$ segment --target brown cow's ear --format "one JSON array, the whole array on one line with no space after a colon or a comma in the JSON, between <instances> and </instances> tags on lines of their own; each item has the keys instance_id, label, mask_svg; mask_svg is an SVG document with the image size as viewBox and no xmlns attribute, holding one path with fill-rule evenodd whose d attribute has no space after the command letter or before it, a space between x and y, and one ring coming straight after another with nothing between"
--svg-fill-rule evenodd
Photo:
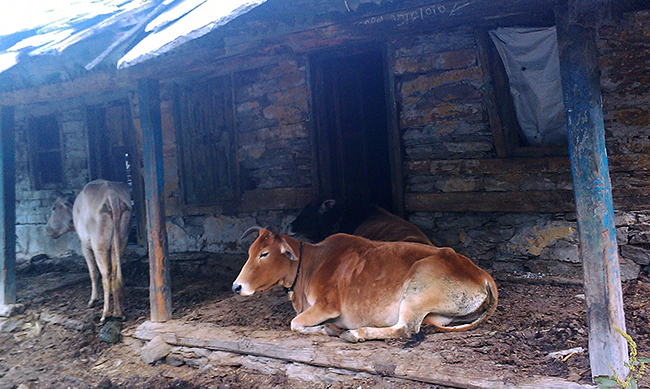
<instances>
[{"instance_id":1,"label":"brown cow's ear","mask_svg":"<svg viewBox=\"0 0 650 389\"><path fill-rule=\"evenodd\" d=\"M292 248L291 247L286 241L283 237L280 237L280 252L285 255L291 260L297 260L299 259Z\"/></svg>"}]
</instances>

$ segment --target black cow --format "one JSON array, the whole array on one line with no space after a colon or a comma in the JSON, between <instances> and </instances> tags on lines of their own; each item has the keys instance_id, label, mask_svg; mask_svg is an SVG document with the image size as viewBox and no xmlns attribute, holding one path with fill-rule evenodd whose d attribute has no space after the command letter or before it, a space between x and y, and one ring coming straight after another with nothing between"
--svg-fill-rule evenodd
<instances>
[{"instance_id":1,"label":"black cow","mask_svg":"<svg viewBox=\"0 0 650 389\"><path fill-rule=\"evenodd\" d=\"M397 241L414 242L433 245L427 236L417 227L411 223L391 213L376 205L365 202L358 199L326 200L321 199L310 202L289 226L289 233L299 235L313 242L319 242L336 233L346 233L364 237L368 239L380 241Z\"/></svg>"}]
</instances>

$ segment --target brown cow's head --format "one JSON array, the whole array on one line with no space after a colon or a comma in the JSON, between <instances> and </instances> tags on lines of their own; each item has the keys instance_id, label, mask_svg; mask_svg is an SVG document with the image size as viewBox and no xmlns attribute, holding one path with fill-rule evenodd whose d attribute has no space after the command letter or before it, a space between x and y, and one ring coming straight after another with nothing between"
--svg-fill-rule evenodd
<instances>
[{"instance_id":1,"label":"brown cow's head","mask_svg":"<svg viewBox=\"0 0 650 389\"><path fill-rule=\"evenodd\" d=\"M51 208L52 212L45 227L45 235L55 239L58 238L65 233L69 231L74 231L74 227L72 213L73 204L72 204L71 200L65 197L58 197Z\"/></svg>"},{"instance_id":2,"label":"brown cow's head","mask_svg":"<svg viewBox=\"0 0 650 389\"><path fill-rule=\"evenodd\" d=\"M233 284L232 289L234 292L244 296L248 296L252 295L256 292L261 292L269 289L277 285L281 285L290 286L293 281L291 271L292 261L298 261L298 257L287 242L285 237L281 235L273 233L267 229L260 228L258 237L249 249L249 256L239 275Z\"/></svg>"}]
</instances>

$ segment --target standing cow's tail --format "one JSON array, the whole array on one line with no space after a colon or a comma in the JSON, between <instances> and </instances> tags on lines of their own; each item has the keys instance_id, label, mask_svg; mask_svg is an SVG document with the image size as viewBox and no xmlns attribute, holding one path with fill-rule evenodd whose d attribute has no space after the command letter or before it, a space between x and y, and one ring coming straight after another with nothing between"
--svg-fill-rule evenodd
<instances>
[{"instance_id":1,"label":"standing cow's tail","mask_svg":"<svg viewBox=\"0 0 650 389\"><path fill-rule=\"evenodd\" d=\"M497 286L494 279L490 276L488 274L484 284L486 292L486 298L479 308L474 312L465 316L455 318L447 325L440 325L434 320L427 320L427 322L441 331L447 332L464 331L473 329L493 315L497 309L498 299L498 293Z\"/></svg>"}]
</instances>

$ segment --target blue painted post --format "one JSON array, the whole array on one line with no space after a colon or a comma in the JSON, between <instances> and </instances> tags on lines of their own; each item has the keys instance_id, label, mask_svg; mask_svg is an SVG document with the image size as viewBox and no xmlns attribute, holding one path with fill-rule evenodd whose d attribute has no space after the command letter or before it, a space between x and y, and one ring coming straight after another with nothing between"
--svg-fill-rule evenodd
<instances>
[{"instance_id":1,"label":"blue painted post","mask_svg":"<svg viewBox=\"0 0 650 389\"><path fill-rule=\"evenodd\" d=\"M162 131L158 80L139 80L138 88L139 100L139 115L143 138L144 179L145 191L150 273L150 302L151 320L155 322L163 322L171 319L171 292L167 237L165 224L163 182Z\"/></svg>"},{"instance_id":2,"label":"blue painted post","mask_svg":"<svg viewBox=\"0 0 650 389\"><path fill-rule=\"evenodd\" d=\"M625 331L625 325L611 186L606 149L600 82L599 59L596 41L598 15L603 3L581 0L570 0L568 8L556 13L562 82L567 119L570 157L576 206L581 256L583 267L587 314L589 329L589 351L592 377L612 375L612 367L619 376L625 376L628 372L624 364L628 358L627 344L623 337L615 331L614 325Z\"/></svg>"},{"instance_id":3,"label":"blue painted post","mask_svg":"<svg viewBox=\"0 0 650 389\"><path fill-rule=\"evenodd\" d=\"M14 113L13 107L0 107L0 305L11 305L16 303L16 275L15 252L16 248L15 233L15 148Z\"/></svg>"}]
</instances>

